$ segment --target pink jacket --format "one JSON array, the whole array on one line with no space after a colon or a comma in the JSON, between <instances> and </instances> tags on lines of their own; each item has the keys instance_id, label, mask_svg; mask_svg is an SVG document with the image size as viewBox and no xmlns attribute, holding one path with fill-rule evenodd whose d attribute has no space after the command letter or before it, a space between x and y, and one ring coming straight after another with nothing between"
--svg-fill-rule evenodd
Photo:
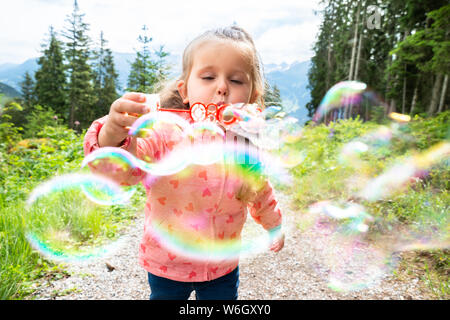
<instances>
[{"instance_id":1,"label":"pink jacket","mask_svg":"<svg viewBox=\"0 0 450 320\"><path fill-rule=\"evenodd\" d=\"M131 185L142 182L146 188L147 200L145 207L145 219L144 232L139 251L139 261L145 270L155 275L178 281L190 282L209 281L225 275L235 269L238 264L238 257L219 259L198 259L189 255L183 255L183 251L175 251L166 245L161 234L183 234L193 242L205 240L206 243L224 243L228 240L239 240L248 210L254 220L267 230L281 226L281 213L271 185L268 180L251 203L244 203L234 197L243 183L229 172L226 165L218 163L206 166L192 165L185 170L190 174L177 174L160 177L151 182L146 173L137 168L118 173L105 170L103 172L123 185ZM142 159L150 157L157 160L172 149L174 141L167 141L167 135L158 133L146 138L127 138L121 147L131 152L135 151L138 158ZM84 144L85 155L99 148L98 141L98 134L107 116L93 122L85 135ZM91 169L98 173L102 173L102 166Z\"/></svg>"}]
</instances>

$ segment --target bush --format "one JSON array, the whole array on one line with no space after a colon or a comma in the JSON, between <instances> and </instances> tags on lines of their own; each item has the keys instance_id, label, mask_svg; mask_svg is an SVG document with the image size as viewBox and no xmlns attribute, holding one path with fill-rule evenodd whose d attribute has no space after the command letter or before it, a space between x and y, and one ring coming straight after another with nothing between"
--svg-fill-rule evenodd
<instances>
[{"instance_id":1,"label":"bush","mask_svg":"<svg viewBox=\"0 0 450 320\"><path fill-rule=\"evenodd\" d=\"M30 114L26 115L26 123L24 126L25 130L24 131L24 137L29 138L33 138L45 127L62 126L62 120L57 118L58 117L52 108L46 108L39 105L35 105L32 109Z\"/></svg>"},{"instance_id":2,"label":"bush","mask_svg":"<svg viewBox=\"0 0 450 320\"><path fill-rule=\"evenodd\" d=\"M17 127L12 121L12 117L9 113L15 110L22 111L22 107L16 103L10 103L4 107L0 114L0 149L8 148L16 142L16 141L21 139L21 133L24 129L21 127Z\"/></svg>"}]
</instances>

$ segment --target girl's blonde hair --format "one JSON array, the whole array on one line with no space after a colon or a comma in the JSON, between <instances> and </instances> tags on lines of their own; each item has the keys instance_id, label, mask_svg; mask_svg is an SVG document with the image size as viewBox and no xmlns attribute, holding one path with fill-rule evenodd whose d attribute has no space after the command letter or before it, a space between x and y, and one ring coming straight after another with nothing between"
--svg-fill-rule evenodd
<instances>
[{"instance_id":1,"label":"girl's blonde hair","mask_svg":"<svg viewBox=\"0 0 450 320\"><path fill-rule=\"evenodd\" d=\"M262 65L251 36L243 29L234 25L229 27L215 29L207 31L196 38L188 44L184 51L182 61L182 72L178 80L187 80L190 74L192 68L195 51L200 45L208 41L216 40L229 41L238 45L244 45L240 47L244 52L249 64L251 67L251 74L252 88L251 97L256 96L256 100L251 102L257 103L262 108L264 108L264 102L263 97L265 88L264 83ZM177 87L177 80L164 87L160 93L161 105L165 107L184 109L189 109L189 104L184 104L183 100L179 94ZM243 50L246 46L248 50Z\"/></svg>"}]
</instances>

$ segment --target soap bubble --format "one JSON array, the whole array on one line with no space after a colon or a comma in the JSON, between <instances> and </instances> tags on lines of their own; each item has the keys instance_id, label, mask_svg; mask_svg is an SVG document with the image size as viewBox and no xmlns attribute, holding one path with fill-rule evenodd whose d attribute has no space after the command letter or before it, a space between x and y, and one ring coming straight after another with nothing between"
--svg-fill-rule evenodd
<instances>
[{"instance_id":1,"label":"soap bubble","mask_svg":"<svg viewBox=\"0 0 450 320\"><path fill-rule=\"evenodd\" d=\"M217 262L236 259L260 253L266 251L270 244L270 238L267 232L261 233L243 241L238 232L228 233L223 232L219 233L218 237L211 237L210 230L204 227L211 218L211 214L207 212L201 213L197 213L195 217L188 217L184 212L176 219L172 216L164 221L153 219L148 227L149 232L159 245L168 249L172 253L176 255L190 260L203 261L212 261ZM231 219L229 215L219 215L215 216L215 220L224 220Z\"/></svg>"},{"instance_id":2,"label":"soap bubble","mask_svg":"<svg viewBox=\"0 0 450 320\"><path fill-rule=\"evenodd\" d=\"M377 219L368 212L367 208L355 202L335 201L321 201L310 206L308 211L303 215L300 221L300 227L304 234L308 234L314 239L307 245L312 251L313 257L309 263L315 272L325 280L330 288L336 291L352 291L361 290L375 285L391 274L398 262L397 256L391 247L385 245L390 243L383 241L369 241L372 236L369 231Z\"/></svg>"},{"instance_id":3,"label":"soap bubble","mask_svg":"<svg viewBox=\"0 0 450 320\"><path fill-rule=\"evenodd\" d=\"M126 192L112 180L104 177L91 174L66 174L68 175L59 176L41 184L34 189L27 200L29 206L41 198L50 194L56 193L70 189L78 189L82 191L86 197L97 204L106 205L122 204L128 202L135 190Z\"/></svg>"},{"instance_id":4,"label":"soap bubble","mask_svg":"<svg viewBox=\"0 0 450 320\"><path fill-rule=\"evenodd\" d=\"M143 138L148 137L155 133L164 135L166 138L171 137L167 140L173 140L173 138L180 139L191 133L191 128L189 122L178 115L168 112L150 112L138 118L133 124L129 131L129 135Z\"/></svg>"},{"instance_id":5,"label":"soap bubble","mask_svg":"<svg viewBox=\"0 0 450 320\"><path fill-rule=\"evenodd\" d=\"M179 156L186 158L186 157L192 157L192 163L203 165L209 165L218 162L222 156L221 147L225 138L225 133L222 128L210 121L203 122L197 122L192 125L192 142L191 146L186 146L183 151L184 154Z\"/></svg>"},{"instance_id":6,"label":"soap bubble","mask_svg":"<svg viewBox=\"0 0 450 320\"><path fill-rule=\"evenodd\" d=\"M300 140L302 136L303 128L298 122L298 119L286 116L285 112L280 112L281 108L274 106L261 112L256 110L250 112L241 110L233 111L236 116L239 120L227 128L237 134L250 140L252 144L261 149L269 151L281 150L287 145L292 144Z\"/></svg>"},{"instance_id":7,"label":"soap bubble","mask_svg":"<svg viewBox=\"0 0 450 320\"><path fill-rule=\"evenodd\" d=\"M427 150L414 156L410 156L398 161L379 175L368 181L365 186L357 195L361 198L370 201L374 201L384 199L393 194L402 190L417 179L425 176L430 168L446 159L450 156L450 143L446 142L441 142Z\"/></svg>"},{"instance_id":8,"label":"soap bubble","mask_svg":"<svg viewBox=\"0 0 450 320\"><path fill-rule=\"evenodd\" d=\"M383 115L386 111L387 107L380 97L363 82L355 81L343 81L338 83L328 90L321 102L313 118L313 121L318 122L324 122L335 121L338 119L343 119L356 117L358 114L361 119L369 120L378 116L377 113L381 113Z\"/></svg>"},{"instance_id":9,"label":"soap bubble","mask_svg":"<svg viewBox=\"0 0 450 320\"><path fill-rule=\"evenodd\" d=\"M279 106L269 106L265 108L263 112L263 117L267 120L272 119L276 117L282 112L283 112L281 107Z\"/></svg>"},{"instance_id":10,"label":"soap bubble","mask_svg":"<svg viewBox=\"0 0 450 320\"><path fill-rule=\"evenodd\" d=\"M51 260L67 262L81 262L106 255L112 251L117 245L116 243L100 246L94 242L96 236L103 232L101 223L102 217L111 205L120 205L128 203L135 190L125 191L112 180L96 175L95 174L69 174L56 177L37 186L30 195L27 201L26 224L26 237L34 249ZM85 243L90 241L91 245L86 247Z\"/></svg>"}]
</instances>

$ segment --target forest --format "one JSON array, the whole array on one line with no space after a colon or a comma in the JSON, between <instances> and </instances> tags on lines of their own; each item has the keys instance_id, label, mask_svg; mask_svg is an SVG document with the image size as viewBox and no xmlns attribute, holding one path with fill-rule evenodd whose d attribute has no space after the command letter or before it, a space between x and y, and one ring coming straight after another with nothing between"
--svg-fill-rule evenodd
<instances>
[{"instance_id":1,"label":"forest","mask_svg":"<svg viewBox=\"0 0 450 320\"><path fill-rule=\"evenodd\" d=\"M433 116L448 109L449 98L448 89L448 76L450 69L450 51L449 32L450 6L447 1L434 0L430 1L364 0L352 1L338 0L322 1L325 7L318 37L314 47L314 55L312 59L312 66L308 74L312 100L306 106L311 116L315 113L324 95L335 83L345 80L362 81L380 95L390 112L395 111L403 114Z\"/></svg>"}]
</instances>

